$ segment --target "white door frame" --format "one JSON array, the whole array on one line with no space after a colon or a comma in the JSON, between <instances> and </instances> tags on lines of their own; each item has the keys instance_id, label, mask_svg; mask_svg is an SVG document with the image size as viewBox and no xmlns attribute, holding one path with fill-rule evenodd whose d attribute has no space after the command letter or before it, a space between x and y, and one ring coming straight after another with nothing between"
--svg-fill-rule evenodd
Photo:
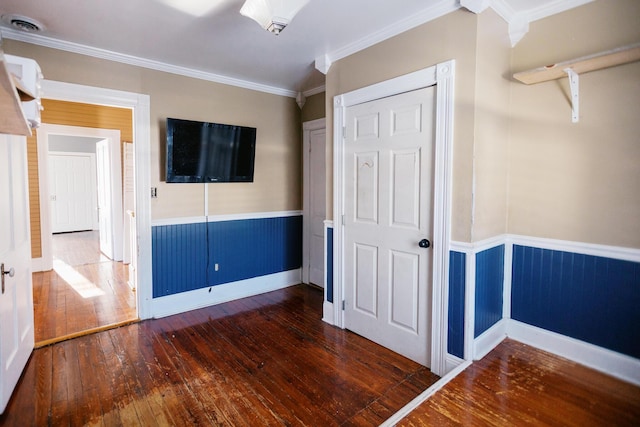
<instances>
[{"instance_id":1,"label":"white door frame","mask_svg":"<svg viewBox=\"0 0 640 427\"><path fill-rule=\"evenodd\" d=\"M136 277L137 289L136 293L138 318L144 319L151 318L152 284L151 207L149 194L150 182L150 101L149 95L47 80L42 80L42 87L47 99L112 106L132 109L133 115L135 162L135 213L137 233L137 262Z\"/></svg>"},{"instance_id":2,"label":"white door frame","mask_svg":"<svg viewBox=\"0 0 640 427\"><path fill-rule=\"evenodd\" d=\"M447 338L448 322L448 272L451 219L451 199L454 89L455 59L431 67L334 97L334 202L334 245L333 249L334 271L333 283L334 291L333 315L325 312L325 318L332 319L336 326L344 328L344 312L342 308L344 297L344 229L343 225L345 184L344 133L346 109L351 106L433 85L436 85L435 150L434 163L433 238L432 318L431 371L441 376L446 373Z\"/></svg>"},{"instance_id":3,"label":"white door frame","mask_svg":"<svg viewBox=\"0 0 640 427\"><path fill-rule=\"evenodd\" d=\"M303 228L302 283L309 283L310 241L311 226L310 195L310 140L310 136L312 131L318 130L326 128L326 118L303 122Z\"/></svg>"}]
</instances>

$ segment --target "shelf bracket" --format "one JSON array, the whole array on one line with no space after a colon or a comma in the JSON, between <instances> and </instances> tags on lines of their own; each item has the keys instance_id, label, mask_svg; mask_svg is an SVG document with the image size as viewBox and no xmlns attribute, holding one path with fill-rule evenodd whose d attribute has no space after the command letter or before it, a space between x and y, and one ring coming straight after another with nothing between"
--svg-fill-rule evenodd
<instances>
[{"instance_id":1,"label":"shelf bracket","mask_svg":"<svg viewBox=\"0 0 640 427\"><path fill-rule=\"evenodd\" d=\"M572 123L577 123L579 120L579 75L571 68L567 68L562 71L567 73L569 80L571 94L572 112Z\"/></svg>"}]
</instances>

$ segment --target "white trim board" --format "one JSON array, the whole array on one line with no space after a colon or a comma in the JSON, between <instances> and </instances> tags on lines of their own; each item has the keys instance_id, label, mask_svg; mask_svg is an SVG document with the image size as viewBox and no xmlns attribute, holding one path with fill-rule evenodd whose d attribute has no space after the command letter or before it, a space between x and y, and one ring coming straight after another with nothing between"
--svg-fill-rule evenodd
<instances>
[{"instance_id":1,"label":"white trim board","mask_svg":"<svg viewBox=\"0 0 640 427\"><path fill-rule=\"evenodd\" d=\"M446 367L448 316L448 271L451 213L451 185L453 130L453 113L455 60L450 60L431 67L334 97L334 126L333 130L334 158L334 206L333 219L340 219L344 213L344 191L345 181L344 138L343 131L347 107L413 90L436 85L435 149L434 162L433 239L433 264L431 322L432 337L431 348L431 370L438 375L444 375ZM341 221L334 221L334 256L334 301L344 301L344 228ZM341 304L333 304L334 312L334 325L344 329L344 314Z\"/></svg>"},{"instance_id":2,"label":"white trim board","mask_svg":"<svg viewBox=\"0 0 640 427\"><path fill-rule=\"evenodd\" d=\"M263 219L284 217L301 216L304 212L295 210L297 211L258 212L217 215L190 217L155 219L151 223L152 226L157 226L180 225L213 222L231 221L238 220Z\"/></svg>"},{"instance_id":3,"label":"white trim board","mask_svg":"<svg viewBox=\"0 0 640 427\"><path fill-rule=\"evenodd\" d=\"M480 241L472 243L452 241L450 245L450 250L470 254L476 254L485 250L501 245L515 245L568 252L573 253L636 262L640 262L640 249L616 246L589 243L527 236L511 234L503 234Z\"/></svg>"},{"instance_id":4,"label":"white trim board","mask_svg":"<svg viewBox=\"0 0 640 427\"><path fill-rule=\"evenodd\" d=\"M640 386L640 360L633 357L550 331L536 327L511 319L502 319L479 337L474 340L474 360L480 360L501 343L505 338L509 338L564 358L624 381Z\"/></svg>"},{"instance_id":5,"label":"white trim board","mask_svg":"<svg viewBox=\"0 0 640 427\"><path fill-rule=\"evenodd\" d=\"M152 299L152 318L159 318L181 313L227 302L243 298L257 295L300 284L301 272L300 268L283 272L207 287Z\"/></svg>"},{"instance_id":6,"label":"white trim board","mask_svg":"<svg viewBox=\"0 0 640 427\"><path fill-rule=\"evenodd\" d=\"M526 324L509 318L506 322L506 336L515 340L573 361L635 385L640 386L640 359L635 358L582 341Z\"/></svg>"}]
</instances>

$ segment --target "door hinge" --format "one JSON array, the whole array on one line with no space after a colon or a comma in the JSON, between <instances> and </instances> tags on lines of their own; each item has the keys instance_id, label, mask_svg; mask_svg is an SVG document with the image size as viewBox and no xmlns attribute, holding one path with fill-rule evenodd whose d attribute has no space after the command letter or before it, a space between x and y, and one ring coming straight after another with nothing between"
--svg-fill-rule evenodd
<instances>
[{"instance_id":1,"label":"door hinge","mask_svg":"<svg viewBox=\"0 0 640 427\"><path fill-rule=\"evenodd\" d=\"M346 301L344 300L342 300L342 309L344 312L346 305Z\"/></svg>"},{"instance_id":2,"label":"door hinge","mask_svg":"<svg viewBox=\"0 0 640 427\"><path fill-rule=\"evenodd\" d=\"M345 215L342 215L341 218L341 222L344 227L345 224Z\"/></svg>"},{"instance_id":3,"label":"door hinge","mask_svg":"<svg viewBox=\"0 0 640 427\"><path fill-rule=\"evenodd\" d=\"M343 126L342 131L343 129L343 136L342 134L343 139L346 139L347 135L346 126Z\"/></svg>"}]
</instances>

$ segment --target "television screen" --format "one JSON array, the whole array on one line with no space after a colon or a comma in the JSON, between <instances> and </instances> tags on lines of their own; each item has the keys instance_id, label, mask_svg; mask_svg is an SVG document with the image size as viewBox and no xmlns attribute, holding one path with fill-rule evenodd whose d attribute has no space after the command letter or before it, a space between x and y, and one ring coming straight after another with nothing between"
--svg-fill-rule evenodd
<instances>
[{"instance_id":1,"label":"television screen","mask_svg":"<svg viewBox=\"0 0 640 427\"><path fill-rule=\"evenodd\" d=\"M223 124L202 122L167 118L167 167L166 182L171 183L232 182L253 182L255 152L256 128Z\"/></svg>"}]
</instances>

